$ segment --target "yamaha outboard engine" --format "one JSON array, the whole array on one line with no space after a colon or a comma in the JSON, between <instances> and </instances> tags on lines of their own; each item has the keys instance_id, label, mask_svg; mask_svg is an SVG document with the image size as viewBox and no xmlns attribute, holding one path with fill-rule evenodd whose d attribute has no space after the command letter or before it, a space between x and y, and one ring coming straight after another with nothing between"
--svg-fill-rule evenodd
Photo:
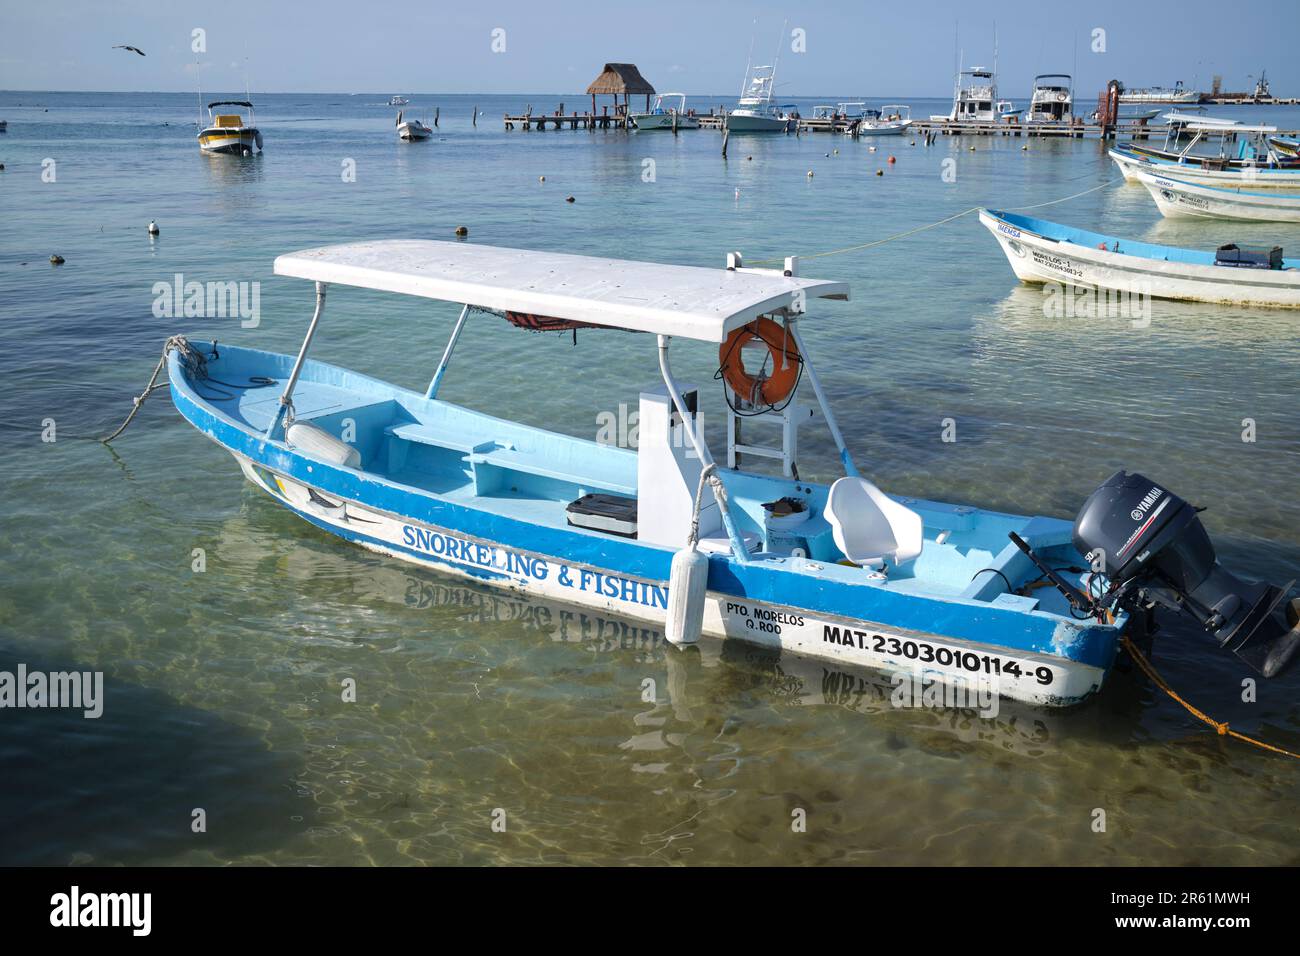
<instances>
[{"instance_id":1,"label":"yamaha outboard engine","mask_svg":"<svg viewBox=\"0 0 1300 956\"><path fill-rule=\"evenodd\" d=\"M1300 628L1295 621L1300 600L1291 602L1288 620L1278 608L1294 581L1282 587L1242 581L1219 565L1212 544L1197 515L1199 510L1150 479L1120 470L1090 495L1074 521L1073 544L1110 580L1109 588L1097 603L1104 607L1121 607L1132 612L1161 606L1192 615L1219 643L1268 678L1280 673L1300 645Z\"/></svg>"}]
</instances>

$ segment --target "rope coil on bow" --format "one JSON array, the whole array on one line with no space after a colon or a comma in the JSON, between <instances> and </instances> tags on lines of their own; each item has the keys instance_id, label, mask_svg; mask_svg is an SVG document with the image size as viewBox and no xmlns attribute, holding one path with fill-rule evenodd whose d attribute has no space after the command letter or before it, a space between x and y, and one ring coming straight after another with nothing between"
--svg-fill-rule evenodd
<instances>
[{"instance_id":1,"label":"rope coil on bow","mask_svg":"<svg viewBox=\"0 0 1300 956\"><path fill-rule=\"evenodd\" d=\"M103 443L109 444L126 430L143 405L148 396L158 388L164 387L169 383L156 381L165 367L169 354L173 351L180 351L180 360L186 371L193 379L207 379L207 357L191 345L185 336L176 335L168 338L165 343L162 355L145 390L137 397L133 398L132 410L119 428L108 436L99 440Z\"/></svg>"}]
</instances>

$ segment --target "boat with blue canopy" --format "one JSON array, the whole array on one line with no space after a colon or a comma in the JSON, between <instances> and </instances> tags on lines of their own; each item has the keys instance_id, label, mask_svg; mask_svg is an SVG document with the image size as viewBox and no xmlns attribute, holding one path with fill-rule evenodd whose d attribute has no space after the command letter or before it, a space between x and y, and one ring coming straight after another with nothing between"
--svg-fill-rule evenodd
<instances>
[{"instance_id":1,"label":"boat with blue canopy","mask_svg":"<svg viewBox=\"0 0 1300 956\"><path fill-rule=\"evenodd\" d=\"M1126 631L1142 630L1155 605L1151 568L1173 575L1194 554L1200 563L1177 576L1179 589L1223 612L1204 622L1217 639L1267 672L1281 668L1285 624L1275 611L1286 588L1240 583L1217 565L1190 506L1148 479L1120 472L1098 489L1075 521L1016 515L885 493L862 475L849 451L810 355L816 327L804 328L812 302L847 299L846 283L802 277L794 257L777 269L750 268L733 252L724 268L701 268L432 241L401 240L327 246L279 256L273 271L315 283L315 310L297 355L170 339L165 355L175 406L196 429L233 455L249 482L311 525L376 552L491 585L663 626L669 641L684 645L715 637L749 642L804 656L917 675L946 685L979 684L1007 697L1053 707L1077 703L1101 688ZM514 422L446 401L438 395L463 329L469 321L503 321L532 332L641 335L657 375L636 391L639 437L635 448L616 447ZM459 309L427 388L412 390L308 357L330 298L351 287L458 305ZM675 345L718 350L719 402L727 419L726 453L716 459L698 424L706 399L698 385L677 380L669 360ZM799 429L815 419L826 426L845 474L827 485L800 475ZM779 437L764 444L757 420L773 424Z\"/></svg>"},{"instance_id":2,"label":"boat with blue canopy","mask_svg":"<svg viewBox=\"0 0 1300 956\"><path fill-rule=\"evenodd\" d=\"M1180 248L1119 238L1028 216L984 208L979 220L996 237L1016 276L1025 283L1048 283L1107 290L1130 296L1274 307L1300 307L1300 260L1284 257L1281 247L1258 249L1228 243L1209 251Z\"/></svg>"}]
</instances>

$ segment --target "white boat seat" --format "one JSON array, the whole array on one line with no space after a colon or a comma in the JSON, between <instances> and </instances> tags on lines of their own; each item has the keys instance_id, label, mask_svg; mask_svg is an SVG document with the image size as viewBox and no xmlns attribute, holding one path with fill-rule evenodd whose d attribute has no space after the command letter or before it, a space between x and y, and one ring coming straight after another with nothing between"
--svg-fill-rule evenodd
<instances>
[{"instance_id":1,"label":"white boat seat","mask_svg":"<svg viewBox=\"0 0 1300 956\"><path fill-rule=\"evenodd\" d=\"M849 561L861 566L877 568L887 564L898 566L914 559L921 553L923 541L923 520L918 513L896 502L872 483L862 478L845 476L832 484L824 515L831 526L835 543Z\"/></svg>"}]
</instances>

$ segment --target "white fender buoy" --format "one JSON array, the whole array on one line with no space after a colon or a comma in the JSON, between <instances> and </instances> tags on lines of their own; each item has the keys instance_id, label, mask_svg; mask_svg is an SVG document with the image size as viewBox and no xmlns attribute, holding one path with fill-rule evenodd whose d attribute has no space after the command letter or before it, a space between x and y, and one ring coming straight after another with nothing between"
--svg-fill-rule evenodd
<instances>
[{"instance_id":1,"label":"white fender buoy","mask_svg":"<svg viewBox=\"0 0 1300 956\"><path fill-rule=\"evenodd\" d=\"M308 422L293 421L288 427L285 434L286 443L333 464L351 468L359 468L361 463L360 453L355 447L343 441L321 428Z\"/></svg>"},{"instance_id":2,"label":"white fender buoy","mask_svg":"<svg viewBox=\"0 0 1300 956\"><path fill-rule=\"evenodd\" d=\"M701 635L708 574L708 557L693 546L689 546L675 553L671 563L670 579L666 615L665 636L670 643L681 645L697 643Z\"/></svg>"},{"instance_id":3,"label":"white fender buoy","mask_svg":"<svg viewBox=\"0 0 1300 956\"><path fill-rule=\"evenodd\" d=\"M159 228L154 220L151 220L148 225L147 230L149 235L155 236L159 234Z\"/></svg>"}]
</instances>

